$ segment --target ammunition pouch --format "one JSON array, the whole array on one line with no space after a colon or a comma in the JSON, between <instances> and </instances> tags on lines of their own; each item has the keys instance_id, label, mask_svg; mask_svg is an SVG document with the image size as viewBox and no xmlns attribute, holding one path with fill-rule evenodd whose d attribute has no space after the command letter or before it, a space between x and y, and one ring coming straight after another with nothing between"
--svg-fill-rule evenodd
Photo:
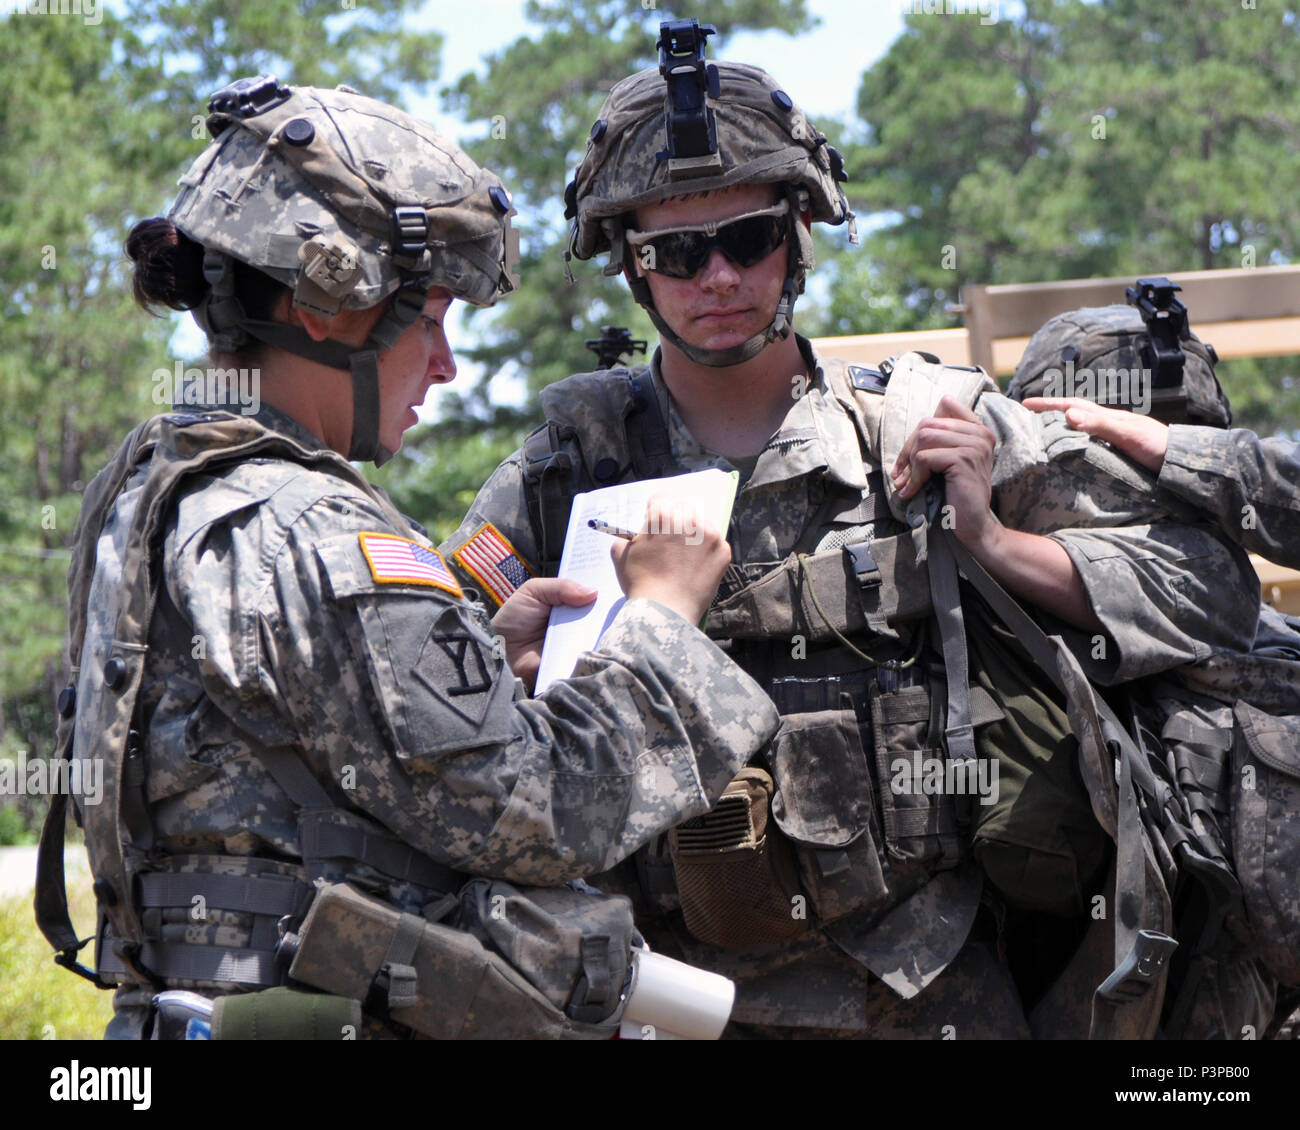
<instances>
[{"instance_id":1,"label":"ammunition pouch","mask_svg":"<svg viewBox=\"0 0 1300 1130\"><path fill-rule=\"evenodd\" d=\"M869 689L874 742L874 757L881 788L881 809L884 831L884 847L892 859L925 864L935 871L955 867L962 857L963 837L959 835L956 799L936 777L947 763L935 717L936 697L927 685L903 687L887 693L874 683Z\"/></svg>"},{"instance_id":2,"label":"ammunition pouch","mask_svg":"<svg viewBox=\"0 0 1300 1130\"><path fill-rule=\"evenodd\" d=\"M785 715L768 755L777 791L773 801L773 818L794 846L800 877L813 909L822 922L883 905L889 896L881 865L871 777L851 696L840 691L836 708Z\"/></svg>"},{"instance_id":3,"label":"ammunition pouch","mask_svg":"<svg viewBox=\"0 0 1300 1130\"><path fill-rule=\"evenodd\" d=\"M1300 717L1270 715L1241 700L1232 707L1235 722L1231 760L1233 778L1230 792L1231 832L1234 861L1255 945L1266 968L1283 985L1300 986L1300 900L1294 879L1300 869L1300 836L1297 832L1297 814L1300 810Z\"/></svg>"},{"instance_id":4,"label":"ammunition pouch","mask_svg":"<svg viewBox=\"0 0 1300 1130\"><path fill-rule=\"evenodd\" d=\"M440 1039L609 1038L616 1029L629 970L632 931L630 903L624 898L562 888L522 891L502 881L470 880L457 900L439 899L424 912L435 918L458 912L460 928L401 911L344 883L322 887L290 948L294 951L288 975L295 981L346 998L365 1002L366 1011L404 1025L419 1034Z\"/></svg>"}]
</instances>

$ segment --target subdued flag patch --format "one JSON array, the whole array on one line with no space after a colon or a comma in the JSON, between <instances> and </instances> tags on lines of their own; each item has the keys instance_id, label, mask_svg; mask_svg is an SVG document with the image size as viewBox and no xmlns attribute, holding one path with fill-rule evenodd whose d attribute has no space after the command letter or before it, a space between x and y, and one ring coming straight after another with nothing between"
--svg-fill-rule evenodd
<instances>
[{"instance_id":1,"label":"subdued flag patch","mask_svg":"<svg viewBox=\"0 0 1300 1130\"><path fill-rule=\"evenodd\" d=\"M472 537L453 553L453 558L482 585L499 606L533 574L508 540L488 521Z\"/></svg>"},{"instance_id":2,"label":"subdued flag patch","mask_svg":"<svg viewBox=\"0 0 1300 1130\"><path fill-rule=\"evenodd\" d=\"M405 538L379 532L364 532L359 535L360 545L368 563L374 580L378 583L425 585L441 588L459 597L464 594L438 552Z\"/></svg>"}]
</instances>

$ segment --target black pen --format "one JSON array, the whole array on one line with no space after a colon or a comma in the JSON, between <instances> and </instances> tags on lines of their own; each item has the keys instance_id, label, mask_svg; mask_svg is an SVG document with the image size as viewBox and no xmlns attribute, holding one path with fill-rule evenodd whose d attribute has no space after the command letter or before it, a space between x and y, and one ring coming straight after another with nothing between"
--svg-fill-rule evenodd
<instances>
[{"instance_id":1,"label":"black pen","mask_svg":"<svg viewBox=\"0 0 1300 1130\"><path fill-rule=\"evenodd\" d=\"M635 532L620 527L614 526L600 519L588 519L588 527L596 531L626 540L630 540L637 536Z\"/></svg>"}]
</instances>

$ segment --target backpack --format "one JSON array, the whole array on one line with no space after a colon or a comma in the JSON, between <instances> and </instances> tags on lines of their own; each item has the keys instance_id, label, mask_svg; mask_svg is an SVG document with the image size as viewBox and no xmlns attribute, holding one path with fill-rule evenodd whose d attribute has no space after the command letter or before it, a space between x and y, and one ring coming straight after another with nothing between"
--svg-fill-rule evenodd
<instances>
[{"instance_id":1,"label":"backpack","mask_svg":"<svg viewBox=\"0 0 1300 1130\"><path fill-rule=\"evenodd\" d=\"M1125 291L1130 304L1081 309L1057 315L1044 324L1031 338L1005 394L1018 401L1030 396L1081 397L1108 406L1147 413L1166 423L1184 423L1228 427L1232 421L1229 403L1214 373L1218 358L1212 346L1202 342L1189 330L1187 308L1173 294L1181 288L1166 278L1143 278Z\"/></svg>"}]
</instances>

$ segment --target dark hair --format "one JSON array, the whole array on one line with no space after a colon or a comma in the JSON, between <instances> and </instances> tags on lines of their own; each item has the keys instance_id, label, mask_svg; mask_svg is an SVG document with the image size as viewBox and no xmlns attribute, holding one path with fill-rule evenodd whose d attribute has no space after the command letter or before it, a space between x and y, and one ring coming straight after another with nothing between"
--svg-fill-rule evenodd
<instances>
[{"instance_id":1,"label":"dark hair","mask_svg":"<svg viewBox=\"0 0 1300 1130\"><path fill-rule=\"evenodd\" d=\"M203 272L204 247L178 230L167 218L153 217L137 223L126 238L125 251L134 264L133 293L138 305L154 313L162 313L155 308L160 305L176 310L193 310L210 289ZM263 272L235 260L235 291L248 316L260 320L273 320L275 309L288 288Z\"/></svg>"}]
</instances>

